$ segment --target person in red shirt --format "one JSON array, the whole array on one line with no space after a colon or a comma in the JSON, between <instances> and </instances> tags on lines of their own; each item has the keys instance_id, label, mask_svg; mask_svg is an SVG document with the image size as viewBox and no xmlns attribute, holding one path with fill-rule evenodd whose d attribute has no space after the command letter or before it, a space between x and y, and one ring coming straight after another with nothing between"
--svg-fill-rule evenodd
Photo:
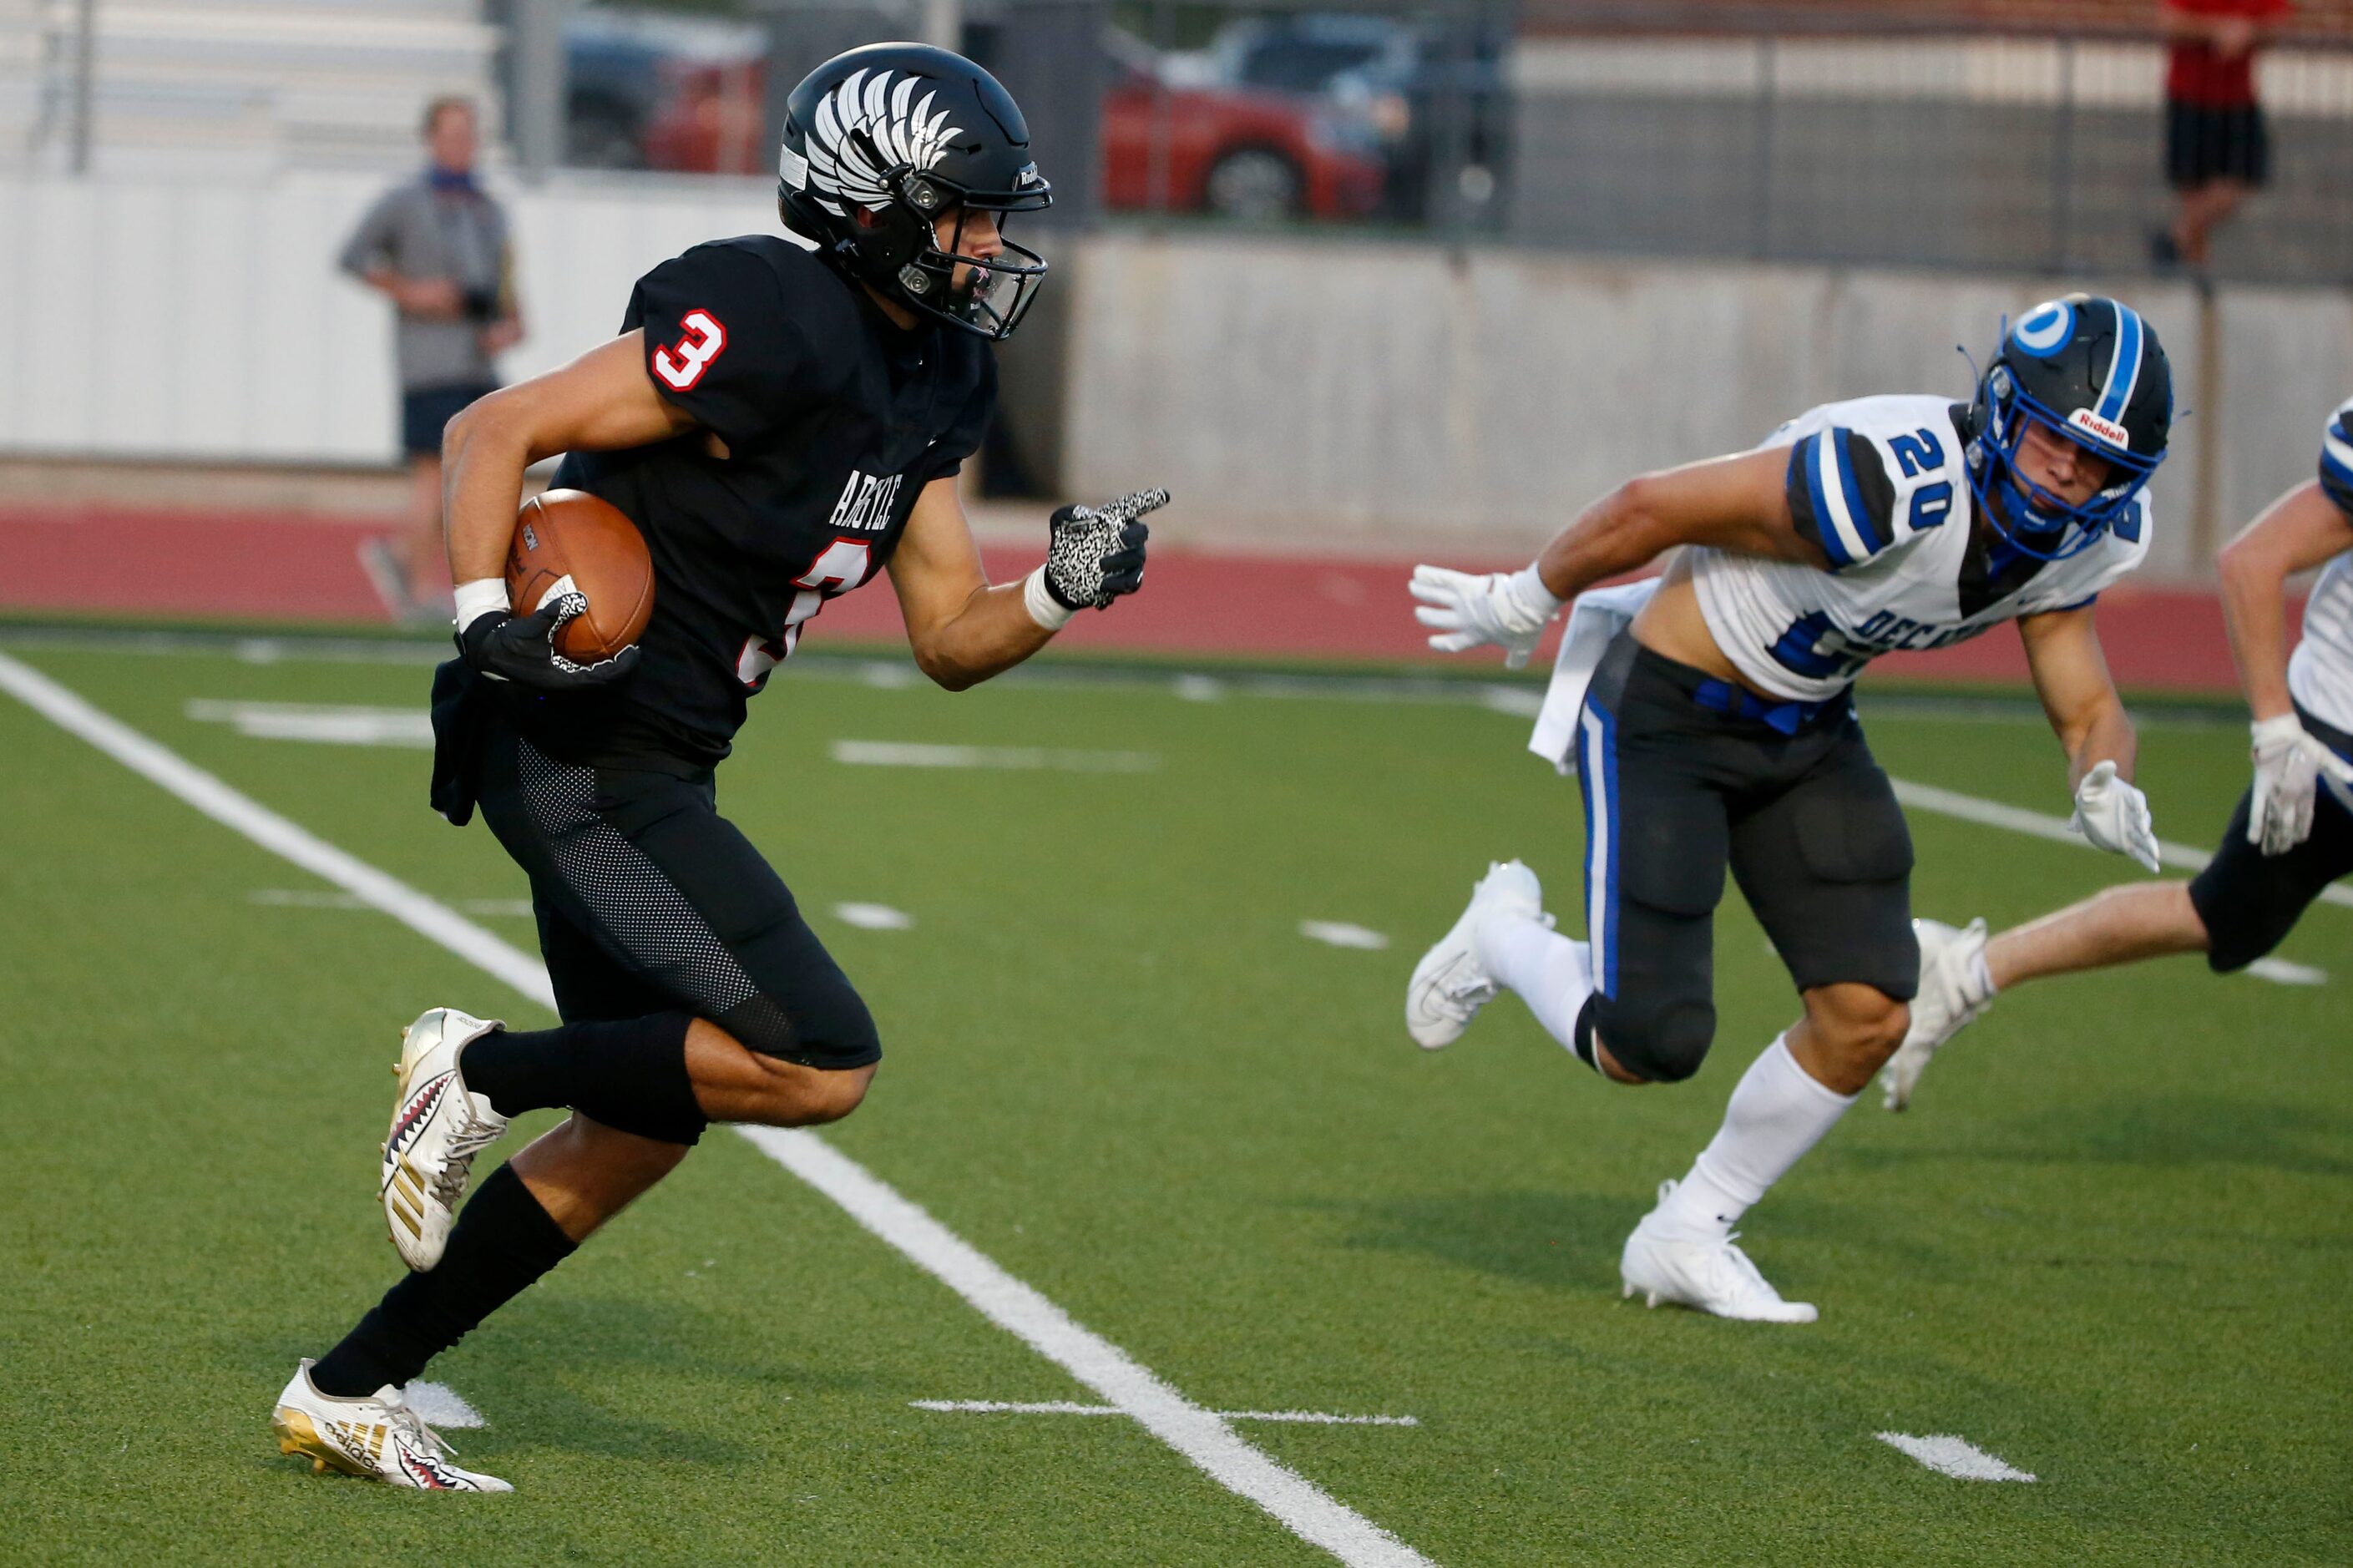
<instances>
[{"instance_id":1,"label":"person in red shirt","mask_svg":"<svg viewBox=\"0 0 2353 1568\"><path fill-rule=\"evenodd\" d=\"M2255 89L2254 53L2269 31L2292 14L2291 0L2162 0L2158 28L2168 43L2167 141L2167 176L2180 198L2174 223L2151 234L2151 253L2159 265L2206 265L2211 234L2268 175L2269 143Z\"/></svg>"}]
</instances>

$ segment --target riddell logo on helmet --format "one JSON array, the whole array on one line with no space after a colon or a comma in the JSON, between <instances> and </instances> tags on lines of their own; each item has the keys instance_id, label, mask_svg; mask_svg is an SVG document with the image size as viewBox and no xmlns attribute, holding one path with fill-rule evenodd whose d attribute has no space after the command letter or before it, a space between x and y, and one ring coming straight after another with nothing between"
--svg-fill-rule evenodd
<instances>
[{"instance_id":1,"label":"riddell logo on helmet","mask_svg":"<svg viewBox=\"0 0 2353 1568\"><path fill-rule=\"evenodd\" d=\"M2088 409L2078 409L2068 416L2066 423L2070 427L2088 433L2109 446L2128 450L2131 445L2129 432L2120 425L2104 418Z\"/></svg>"}]
</instances>

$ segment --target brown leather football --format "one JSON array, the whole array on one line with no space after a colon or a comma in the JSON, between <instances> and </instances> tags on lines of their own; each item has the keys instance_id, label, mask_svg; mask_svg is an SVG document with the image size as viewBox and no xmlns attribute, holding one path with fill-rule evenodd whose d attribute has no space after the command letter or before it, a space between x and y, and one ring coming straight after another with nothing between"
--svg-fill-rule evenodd
<instances>
[{"instance_id":1,"label":"brown leather football","mask_svg":"<svg viewBox=\"0 0 2353 1568\"><path fill-rule=\"evenodd\" d=\"M581 664L598 662L634 644L646 628L654 601L653 572L649 553L640 532L620 510L593 494L573 489L550 489L525 501L520 510L504 574L511 608L518 616L530 615L567 584L586 597L587 610L566 623L555 637L556 652Z\"/></svg>"}]
</instances>

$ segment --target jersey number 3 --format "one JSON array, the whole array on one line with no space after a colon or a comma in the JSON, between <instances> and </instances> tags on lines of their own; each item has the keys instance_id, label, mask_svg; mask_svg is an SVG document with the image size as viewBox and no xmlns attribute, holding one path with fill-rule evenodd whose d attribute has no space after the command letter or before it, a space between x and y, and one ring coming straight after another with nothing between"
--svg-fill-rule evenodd
<instances>
[{"instance_id":1,"label":"jersey number 3","mask_svg":"<svg viewBox=\"0 0 2353 1568\"><path fill-rule=\"evenodd\" d=\"M747 639L739 654L737 674L742 683L754 693L762 688L770 671L795 649L803 624L818 613L827 598L850 590L863 584L870 569L870 545L865 540L837 539L794 584L803 591L795 595L778 638L765 642Z\"/></svg>"},{"instance_id":2,"label":"jersey number 3","mask_svg":"<svg viewBox=\"0 0 2353 1568\"><path fill-rule=\"evenodd\" d=\"M682 392L694 388L711 363L725 348L726 333L720 321L700 308L689 310L680 321L685 334L676 345L657 347L650 359L655 374L669 387Z\"/></svg>"}]
</instances>

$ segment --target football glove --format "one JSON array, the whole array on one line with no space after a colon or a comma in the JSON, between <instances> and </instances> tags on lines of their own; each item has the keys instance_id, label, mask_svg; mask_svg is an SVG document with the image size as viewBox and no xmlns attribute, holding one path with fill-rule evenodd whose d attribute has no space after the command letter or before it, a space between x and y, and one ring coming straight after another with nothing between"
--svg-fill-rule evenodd
<instances>
[{"instance_id":1,"label":"football glove","mask_svg":"<svg viewBox=\"0 0 2353 1568\"><path fill-rule=\"evenodd\" d=\"M2154 874L2160 869L2159 850L2146 795L2132 784L2118 777L2115 762L2102 761L2084 776L2074 795L2074 810L2068 826L2100 849L2128 856Z\"/></svg>"},{"instance_id":2,"label":"football glove","mask_svg":"<svg viewBox=\"0 0 2353 1568\"><path fill-rule=\"evenodd\" d=\"M1124 496L1100 508L1069 504L1058 510L1050 517L1050 552L1043 571L1043 584L1054 603L1068 612L1086 607L1107 608L1115 598L1137 591L1144 574L1148 530L1140 518L1169 502L1168 491L1155 488Z\"/></svg>"},{"instance_id":3,"label":"football glove","mask_svg":"<svg viewBox=\"0 0 2353 1568\"><path fill-rule=\"evenodd\" d=\"M1426 564L1416 566L1409 590L1422 603L1415 610L1416 620L1438 632L1428 639L1431 648L1456 654L1488 643L1505 648L1505 668L1517 669L1525 666L1551 617L1565 603L1546 588L1535 564L1511 574L1473 574Z\"/></svg>"},{"instance_id":4,"label":"football glove","mask_svg":"<svg viewBox=\"0 0 2353 1568\"><path fill-rule=\"evenodd\" d=\"M585 665L557 652L553 640L561 626L586 610L587 599L576 591L554 596L530 616L521 616L496 608L478 615L456 633L456 643L465 662L486 678L551 691L580 690L607 684L631 673L640 655L635 644L606 659Z\"/></svg>"},{"instance_id":5,"label":"football glove","mask_svg":"<svg viewBox=\"0 0 2353 1568\"><path fill-rule=\"evenodd\" d=\"M2249 808L2247 840L2267 857L2283 855L2310 836L2319 781L2325 777L2353 786L2353 766L2305 730L2293 710L2252 724L2252 747L2254 773Z\"/></svg>"}]
</instances>

